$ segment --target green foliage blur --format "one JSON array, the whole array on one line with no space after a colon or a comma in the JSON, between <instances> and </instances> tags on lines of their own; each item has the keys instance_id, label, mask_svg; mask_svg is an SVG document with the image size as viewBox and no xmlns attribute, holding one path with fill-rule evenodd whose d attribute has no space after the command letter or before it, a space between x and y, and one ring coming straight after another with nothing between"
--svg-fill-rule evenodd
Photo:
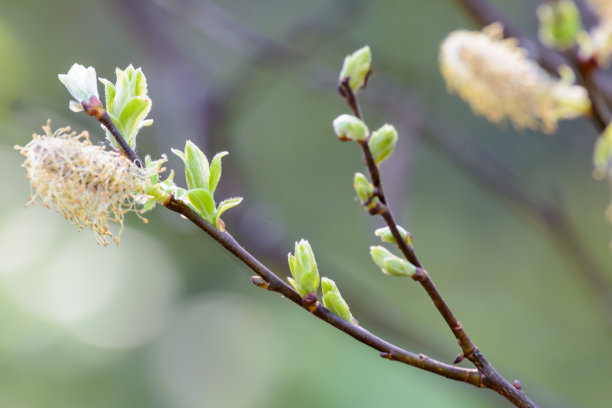
<instances>
[{"instance_id":1,"label":"green foliage blur","mask_svg":"<svg viewBox=\"0 0 612 408\"><path fill-rule=\"evenodd\" d=\"M90 131L93 141L104 142L104 133L92 118L68 111L69 95L56 77L75 62L95 67L100 77L112 78L115 67L141 66L147 77L154 124L139 133L138 152L156 157L192 140L210 156L227 149L219 197L244 196L243 204L223 217L228 231L283 278L289 274L285 256L301 237L310 240L322 275L333 278L360 325L407 349L451 363L460 349L423 290L410 280L384 276L369 258L369 247L380 241L372 232L383 225L361 209L352 186L355 171L364 171L356 145L338 142L330 122L348 110L334 83L345 55L366 44L372 48L375 75L360 96L367 121L372 130L391 122L400 134L395 153L382 164L383 180L397 219L412 234L418 255L473 340L504 376L519 379L527 393L542 406L605 408L612 398L609 375L611 331L595 294L541 223L481 188L430 141L429 124L445 127L451 139L473 144L510 167L530 190L563 203L591 256L610 275L611 255L608 248L612 229L603 216L610 197L607 184L593 180L591 157L596 134L587 121L564 122L557 134L547 135L492 125L475 115L455 96L447 94L437 68L438 44L451 30L474 27L454 2L443 0L323 0L303 2L229 0L212 2L201 0L0 0L0 166L3 176L0 209L0 407L56 408L335 407L509 407L498 395L379 358L377 353L308 315L285 300L254 287L248 280L251 272L188 222L160 207L147 214L148 225L130 216L120 247L98 247L90 231L79 232L59 215L38 205L24 209L30 193L14 144L24 145L49 117L54 128L68 125ZM529 34L538 32L532 1L498 0L493 2ZM394 111L382 110L369 90L384 92L387 86L407 99L393 102ZM180 159L169 154L168 168L177 170L177 183L185 186Z\"/></svg>"}]
</instances>

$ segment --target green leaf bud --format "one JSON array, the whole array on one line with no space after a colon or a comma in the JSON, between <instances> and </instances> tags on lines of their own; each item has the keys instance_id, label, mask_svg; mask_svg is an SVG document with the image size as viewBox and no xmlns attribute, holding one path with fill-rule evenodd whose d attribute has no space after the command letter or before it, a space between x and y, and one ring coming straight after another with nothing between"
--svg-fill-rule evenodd
<instances>
[{"instance_id":1,"label":"green leaf bud","mask_svg":"<svg viewBox=\"0 0 612 408\"><path fill-rule=\"evenodd\" d=\"M116 67L116 81L114 84L106 79L100 78L100 82L105 86L106 109L112 121L123 136L130 147L135 149L136 143L136 136L141 128L152 124L153 120L145 118L151 110L152 102L148 95L148 89L145 75L140 68L136 69L130 64L124 71ZM107 132L107 138L112 144L116 146L116 142L108 130Z\"/></svg>"},{"instance_id":2,"label":"green leaf bud","mask_svg":"<svg viewBox=\"0 0 612 408\"><path fill-rule=\"evenodd\" d=\"M577 36L581 29L580 13L573 1L569 0L560 0L540 5L537 9L537 15L540 23L539 36L540 40L546 45L553 48L564 50L569 48L576 44Z\"/></svg>"},{"instance_id":3,"label":"green leaf bud","mask_svg":"<svg viewBox=\"0 0 612 408\"><path fill-rule=\"evenodd\" d=\"M384 161L392 152L398 140L398 135L396 130L392 125L386 124L371 134L371 137L368 143L370 149L375 163L378 165Z\"/></svg>"},{"instance_id":4,"label":"green leaf bud","mask_svg":"<svg viewBox=\"0 0 612 408\"><path fill-rule=\"evenodd\" d=\"M371 199L374 191L374 187L372 183L370 183L366 176L360 172L356 172L354 177L354 181L353 185L357 195L362 203L364 203Z\"/></svg>"},{"instance_id":5,"label":"green leaf bud","mask_svg":"<svg viewBox=\"0 0 612 408\"><path fill-rule=\"evenodd\" d=\"M334 131L339 139L343 141L363 141L367 139L369 134L369 130L366 124L360 119L352 115L346 114L342 114L333 121L333 125Z\"/></svg>"},{"instance_id":6,"label":"green leaf bud","mask_svg":"<svg viewBox=\"0 0 612 408\"><path fill-rule=\"evenodd\" d=\"M323 276L321 283L323 296L322 297L323 303L331 312L352 324L356 324L348 305L341 295L334 281Z\"/></svg>"},{"instance_id":7,"label":"green leaf bud","mask_svg":"<svg viewBox=\"0 0 612 408\"><path fill-rule=\"evenodd\" d=\"M411 277L416 271L416 267L406 260L395 255L382 246L370 246L370 254L375 264L387 275L403 277Z\"/></svg>"},{"instance_id":8,"label":"green leaf bud","mask_svg":"<svg viewBox=\"0 0 612 408\"><path fill-rule=\"evenodd\" d=\"M347 78L349 78L349 85L353 92L365 87L369 75L371 71L371 51L369 46L365 46L345 57L339 77L339 82L342 83Z\"/></svg>"},{"instance_id":9,"label":"green leaf bud","mask_svg":"<svg viewBox=\"0 0 612 408\"><path fill-rule=\"evenodd\" d=\"M225 231L225 227L224 223L220 217L225 211L236 206L242 202L243 198L239 197L229 198L221 201L217 207L214 200L214 192L217 186L221 176L221 159L229 153L221 152L216 154L210 164L205 154L191 141L187 141L185 145L185 150L181 151L176 149L171 149L174 154L181 158L185 165L185 174L188 187L188 191L178 188L172 182L164 187L179 199L187 198L187 202L205 219L221 231Z\"/></svg>"},{"instance_id":10,"label":"green leaf bud","mask_svg":"<svg viewBox=\"0 0 612 408\"><path fill-rule=\"evenodd\" d=\"M303 298L311 292L316 293L320 281L318 269L312 249L308 241L303 239L295 243L295 250L294 255L288 253L288 260L292 278L288 278L289 282L298 292Z\"/></svg>"},{"instance_id":11,"label":"green leaf bud","mask_svg":"<svg viewBox=\"0 0 612 408\"><path fill-rule=\"evenodd\" d=\"M151 198L145 205L144 209L148 211L154 207L156 203L165 203L173 192L169 190L169 186L174 186L173 179L173 172L171 172L168 178L161 184L159 174L166 170L162 165L168 160L165 154L159 160L153 160L148 154L145 158L145 168L148 174L150 174L144 189L145 193Z\"/></svg>"},{"instance_id":12,"label":"green leaf bud","mask_svg":"<svg viewBox=\"0 0 612 408\"><path fill-rule=\"evenodd\" d=\"M382 242L392 243L396 243L394 236L393 236L389 227L380 228L375 231L375 235L381 238ZM404 241L410 246L413 246L412 235L403 228L397 224L397 228Z\"/></svg>"}]
</instances>

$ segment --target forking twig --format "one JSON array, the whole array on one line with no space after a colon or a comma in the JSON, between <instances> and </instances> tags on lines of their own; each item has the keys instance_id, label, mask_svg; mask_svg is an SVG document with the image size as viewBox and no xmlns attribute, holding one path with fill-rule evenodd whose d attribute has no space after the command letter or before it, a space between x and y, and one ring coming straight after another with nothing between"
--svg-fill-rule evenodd
<instances>
[{"instance_id":1,"label":"forking twig","mask_svg":"<svg viewBox=\"0 0 612 408\"><path fill-rule=\"evenodd\" d=\"M488 193L508 206L514 211L522 210L543 226L563 256L567 257L577 267L572 269L581 279L588 283L590 289L603 305L607 323L612 326L612 287L603 268L597 263L581 241L564 208L554 201L534 197L522 180L517 179L504 165L492 156L485 158L472 154L466 160L467 138L458 143L455 139L461 136L456 130L449 132L453 125L440 126L440 119L436 117L436 125L415 124L412 117L417 115L424 116L429 114L425 107L399 90L393 83L383 83L383 87L371 88L368 98L373 100L372 106L382 112L395 112L395 118L411 128L428 134L424 141L432 144L453 163L457 163L466 174ZM251 36L239 34L245 32L252 32L251 28L233 30L238 24L243 24L234 18L212 19L205 20L210 24L205 26L192 18L203 13L187 7L181 2L173 4L179 8L171 7L163 0L154 0L156 4L168 11L181 17L204 35L213 37L230 48L237 49L264 47L283 54L283 58L274 58L275 61L291 62L303 57L302 53L287 45L279 46L271 40L265 41L259 33L254 40ZM457 0L479 24L484 25L500 20L505 26L504 35L517 35L519 39L528 40L505 17L489 4L482 0ZM325 67L319 67L300 77L309 87L314 86L328 90L336 80L336 74ZM559 65L565 62L561 55L530 40L529 44L537 44L536 56L541 65L549 71L556 73ZM238 47L235 41L229 43L225 37L214 36L210 32L216 29L210 25L225 25L229 25L218 30L230 30L242 40ZM265 60L254 58L248 62L255 64L262 68L272 68ZM550 214L559 214L552 218ZM510 187L506 192L505 186Z\"/></svg>"},{"instance_id":2,"label":"forking twig","mask_svg":"<svg viewBox=\"0 0 612 408\"><path fill-rule=\"evenodd\" d=\"M373 215L380 215L384 219L392 234L396 244L404 256L409 262L417 267L417 271L413 276L414 280L420 283L444 319L458 341L462 354L454 361L458 362L465 358L472 362L483 376L482 383L494 390L518 407L538 407L535 403L529 399L525 393L500 375L473 343L467 334L462 325L456 318L421 263L418 259L414 250L401 236L385 196L378 167L375 162L367 140L358 141L362 149L365 164L369 172L374 188L374 195L380 200L370 212ZM353 113L357 118L362 118L357 96L349 85L349 78L345 78L340 85L340 94L344 97ZM390 354L387 358L394 359Z\"/></svg>"},{"instance_id":3,"label":"forking twig","mask_svg":"<svg viewBox=\"0 0 612 408\"><path fill-rule=\"evenodd\" d=\"M460 343L464 356L474 363L478 369L469 369L447 364L424 355L408 352L339 317L310 296L303 298L291 287L237 243L230 234L215 228L183 202L170 196L163 206L182 215L204 231L256 273L260 278L252 280L257 286L280 294L324 321L349 335L364 344L378 351L383 358L400 362L437 374L444 377L483 388L491 388L518 407L538 408L522 391L519 387L512 385L497 373L467 336L460 324L454 317L425 271L420 268L414 279L422 284L449 325ZM100 120L104 114L92 115L110 131L122 147L127 144L117 128ZM397 242L403 242L394 223L390 210L386 207L383 217L389 223ZM403 252L408 253L407 257L412 256L418 264L416 257L404 243ZM134 163L143 162L131 149L129 154L134 156ZM384 196L382 192L382 183L379 182L381 200L384 204ZM370 151L365 143L364 154Z\"/></svg>"},{"instance_id":4,"label":"forking twig","mask_svg":"<svg viewBox=\"0 0 612 408\"><path fill-rule=\"evenodd\" d=\"M387 356L393 356L393 359L454 380L468 383L480 387L487 387L482 382L481 376L477 370L458 367L432 359L422 354L418 355L404 350L383 340L364 329L345 321L317 302L314 305L301 297L298 293L241 246L237 242L228 232L222 232L215 228L194 211L185 203L170 196L169 200L163 205L167 208L182 215L200 228L262 278L263 282L255 281L256 285L280 294L296 304L309 311L320 319L344 332L364 344L377 350ZM122 137L118 131L116 137Z\"/></svg>"}]
</instances>

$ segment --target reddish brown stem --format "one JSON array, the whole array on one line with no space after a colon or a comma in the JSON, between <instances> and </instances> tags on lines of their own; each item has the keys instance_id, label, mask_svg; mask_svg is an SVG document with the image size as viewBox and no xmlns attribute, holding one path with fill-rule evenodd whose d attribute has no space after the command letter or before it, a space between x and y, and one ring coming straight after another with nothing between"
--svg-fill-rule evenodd
<instances>
[{"instance_id":1,"label":"reddish brown stem","mask_svg":"<svg viewBox=\"0 0 612 408\"><path fill-rule=\"evenodd\" d=\"M481 387L491 388L512 402L515 406L525 408L538 408L520 389L513 386L497 372L472 343L460 323L456 319L426 272L421 266L413 250L402 238L385 199L379 172L367 143L361 143L366 163L372 178L376 175L377 183L375 187L382 206L381 214L387 223L398 245L408 260L414 260L414 264L420 267L414 279L421 283L457 338L466 358L473 362L477 369L469 369L447 364L427 357L406 351L339 317L318 302L311 302L301 297L298 293L241 246L235 240L228 232L216 229L186 204L172 196L164 203L165 207L182 215L205 232L262 278L266 282L256 281L259 286L280 294L322 320L342 331L362 343L379 351L382 357L400 362L455 380ZM98 120L111 132L130 159L138 166L142 166L142 161L129 146L108 115L106 110L93 116ZM356 117L361 117L356 96L348 85L348 81L343 81L341 89L347 93L345 97Z\"/></svg>"},{"instance_id":2,"label":"reddish brown stem","mask_svg":"<svg viewBox=\"0 0 612 408\"><path fill-rule=\"evenodd\" d=\"M374 195L379 198L381 208L372 215L379 214L384 219L392 234L398 247L406 259L416 266L417 270L412 278L421 284L455 336L461 348L463 356L474 364L482 376L482 384L494 390L518 407L537 408L536 404L532 401L519 389L515 387L495 370L485 357L472 342L461 324L456 318L419 260L413 248L402 238L386 199L378 167L375 162L367 141L358 142L362 148L365 165L368 170L374 189ZM348 78L340 83L340 91L354 115L361 118L357 97L348 84Z\"/></svg>"},{"instance_id":3,"label":"reddish brown stem","mask_svg":"<svg viewBox=\"0 0 612 408\"><path fill-rule=\"evenodd\" d=\"M209 235L227 250L239 259L265 281L266 285L257 279L255 283L259 286L282 295L289 300L331 325L344 332L358 341L380 352L383 357L404 363L454 380L468 383L480 387L485 387L481 374L475 369L468 369L451 365L429 358L406 351L378 337L361 327L353 325L334 314L318 302L312 307L311 303L302 298L292 287L287 284L235 241L229 233L220 231L202 218L183 202L172 197L164 206L169 209L182 215Z\"/></svg>"},{"instance_id":4,"label":"reddish brown stem","mask_svg":"<svg viewBox=\"0 0 612 408\"><path fill-rule=\"evenodd\" d=\"M428 371L452 380L463 382L479 387L486 387L482 374L478 370L454 366L420 355L404 350L378 337L361 327L352 324L339 317L318 302L312 302L300 296L297 292L241 246L228 232L218 230L205 220L185 203L170 196L164 206L170 210L182 215L210 236L222 246L240 260L259 276L250 279L257 286L280 294L320 319L333 326L362 343L378 351L385 358L396 361ZM109 123L101 119L105 115L98 115L97 119L120 141L122 146L127 144L120 133L109 119ZM141 162L139 157L134 153L135 163Z\"/></svg>"}]
</instances>

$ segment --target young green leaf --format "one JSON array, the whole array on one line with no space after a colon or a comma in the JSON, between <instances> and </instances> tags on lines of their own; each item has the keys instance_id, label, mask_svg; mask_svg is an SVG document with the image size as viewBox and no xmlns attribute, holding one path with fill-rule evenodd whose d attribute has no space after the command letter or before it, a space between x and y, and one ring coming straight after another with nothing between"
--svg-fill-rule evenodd
<instances>
[{"instance_id":1,"label":"young green leaf","mask_svg":"<svg viewBox=\"0 0 612 408\"><path fill-rule=\"evenodd\" d=\"M147 94L146 78L140 68L136 69L130 64L125 70L116 69L116 81L114 84L107 80L102 78L99 79L105 88L106 96L106 109L113 122L131 147L135 149L136 143L136 137L141 127L152 125L152 120L145 119L151 108L151 101ZM116 146L116 142L110 133L107 131L107 137L112 144Z\"/></svg>"},{"instance_id":2,"label":"young green leaf","mask_svg":"<svg viewBox=\"0 0 612 408\"><path fill-rule=\"evenodd\" d=\"M142 213L149 211L154 208L156 203L156 199L155 198L151 198L144 204L141 210Z\"/></svg>"},{"instance_id":3,"label":"young green leaf","mask_svg":"<svg viewBox=\"0 0 612 408\"><path fill-rule=\"evenodd\" d=\"M114 107L115 105L115 113L119 113L122 109L128 102L131 96L133 96L132 91L133 88L130 83L130 77L132 76L128 74L134 70L132 65L129 65L124 71L116 67L116 81L115 90L116 90Z\"/></svg>"},{"instance_id":4,"label":"young green leaf","mask_svg":"<svg viewBox=\"0 0 612 408\"><path fill-rule=\"evenodd\" d=\"M209 188L210 193L214 196L214 192L220 179L221 175L221 159L228 154L227 150L222 152L218 153L214 156L212 161L210 165Z\"/></svg>"},{"instance_id":5,"label":"young green leaf","mask_svg":"<svg viewBox=\"0 0 612 408\"><path fill-rule=\"evenodd\" d=\"M119 122L123 130L122 134L128 135L131 138L135 137L139 129L143 126L149 125L153 122L144 120L150 111L152 103L150 99L146 97L134 97L128 102L122 110L119 117ZM125 139L131 145L135 142L131 139Z\"/></svg>"},{"instance_id":6,"label":"young green leaf","mask_svg":"<svg viewBox=\"0 0 612 408\"><path fill-rule=\"evenodd\" d=\"M186 157L184 152L174 148L171 148L172 153L173 153L179 157L185 164L186 162Z\"/></svg>"},{"instance_id":7,"label":"young green leaf","mask_svg":"<svg viewBox=\"0 0 612 408\"><path fill-rule=\"evenodd\" d=\"M204 189L199 188L189 190L186 195L189 201L200 214L204 218L210 221L211 219L210 215L214 214L215 208L215 204L210 194Z\"/></svg>"},{"instance_id":8,"label":"young green leaf","mask_svg":"<svg viewBox=\"0 0 612 408\"><path fill-rule=\"evenodd\" d=\"M234 197L236 198L232 198L226 199L220 202L216 211L216 215L215 218L218 219L221 215L222 214L229 209L238 205L242 202L243 198L241 197Z\"/></svg>"},{"instance_id":9,"label":"young green leaf","mask_svg":"<svg viewBox=\"0 0 612 408\"><path fill-rule=\"evenodd\" d=\"M174 190L173 195L174 195L176 199L181 200L186 196L187 192L187 190L179 187L176 187Z\"/></svg>"},{"instance_id":10,"label":"young green leaf","mask_svg":"<svg viewBox=\"0 0 612 408\"><path fill-rule=\"evenodd\" d=\"M323 277L321 281L321 284L323 295L322 299L325 306L335 314L351 324L355 324L355 322L348 305L341 295L337 286L333 280Z\"/></svg>"},{"instance_id":11,"label":"young green leaf","mask_svg":"<svg viewBox=\"0 0 612 408\"><path fill-rule=\"evenodd\" d=\"M104 85L105 91L105 95L106 109L109 113L115 112L114 107L114 101L116 96L116 92L115 87L109 80L102 78L98 80Z\"/></svg>"},{"instance_id":12,"label":"young green leaf","mask_svg":"<svg viewBox=\"0 0 612 408\"><path fill-rule=\"evenodd\" d=\"M185 172L188 189L204 189L209 191L209 164L205 154L191 141L187 141L185 148Z\"/></svg>"}]
</instances>

